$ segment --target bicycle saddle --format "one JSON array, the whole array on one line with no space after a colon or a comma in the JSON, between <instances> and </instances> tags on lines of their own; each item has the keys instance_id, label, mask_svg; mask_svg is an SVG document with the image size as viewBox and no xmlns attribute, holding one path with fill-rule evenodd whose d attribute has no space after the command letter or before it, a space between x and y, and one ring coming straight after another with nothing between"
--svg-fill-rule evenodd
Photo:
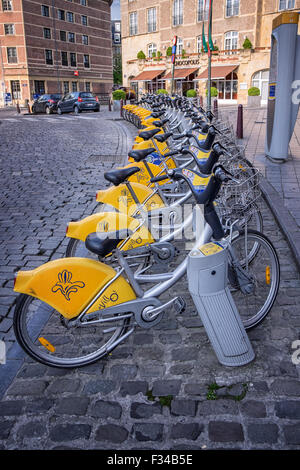
<instances>
[{"instance_id":1,"label":"bicycle saddle","mask_svg":"<svg viewBox=\"0 0 300 470\"><path fill-rule=\"evenodd\" d=\"M122 229L121 230L110 232L104 232L92 233L88 235L85 241L85 245L88 250L96 254L101 257L104 257L111 253L118 245L121 241L125 239L133 233L130 229Z\"/></svg>"},{"instance_id":2,"label":"bicycle saddle","mask_svg":"<svg viewBox=\"0 0 300 470\"><path fill-rule=\"evenodd\" d=\"M161 127L169 121L169 119L167 118L164 119L155 121L152 122L152 126L153 125L156 127Z\"/></svg>"},{"instance_id":3,"label":"bicycle saddle","mask_svg":"<svg viewBox=\"0 0 300 470\"><path fill-rule=\"evenodd\" d=\"M159 132L160 132L160 129L152 129L148 131L142 131L139 133L139 137L140 137L144 140L148 140L150 139Z\"/></svg>"},{"instance_id":4,"label":"bicycle saddle","mask_svg":"<svg viewBox=\"0 0 300 470\"><path fill-rule=\"evenodd\" d=\"M139 162L147 157L147 156L156 151L155 148L146 148L148 149L134 150L130 151L128 154L128 156L132 158L137 162Z\"/></svg>"},{"instance_id":5,"label":"bicycle saddle","mask_svg":"<svg viewBox=\"0 0 300 470\"><path fill-rule=\"evenodd\" d=\"M169 137L173 135L172 131L164 134L160 134L156 136L155 137L156 140L162 143L166 141Z\"/></svg>"},{"instance_id":6,"label":"bicycle saddle","mask_svg":"<svg viewBox=\"0 0 300 470\"><path fill-rule=\"evenodd\" d=\"M136 172L140 171L140 167L128 167L130 168L119 169L106 172L104 174L105 179L110 182L114 185L117 186L122 183L129 177L136 173Z\"/></svg>"}]
</instances>

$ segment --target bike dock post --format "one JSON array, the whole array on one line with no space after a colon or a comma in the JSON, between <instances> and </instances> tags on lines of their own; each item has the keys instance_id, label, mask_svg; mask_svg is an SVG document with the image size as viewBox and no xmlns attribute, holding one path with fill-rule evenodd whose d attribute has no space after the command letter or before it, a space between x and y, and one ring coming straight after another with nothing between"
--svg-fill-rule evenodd
<instances>
[{"instance_id":1,"label":"bike dock post","mask_svg":"<svg viewBox=\"0 0 300 470\"><path fill-rule=\"evenodd\" d=\"M228 247L227 242L211 242L191 251L188 256L188 262L187 273L189 290L202 322L215 353L220 363L226 366L241 366L247 364L253 360L255 355L236 306L234 302L227 284L228 258Z\"/></svg>"},{"instance_id":2,"label":"bike dock post","mask_svg":"<svg viewBox=\"0 0 300 470\"><path fill-rule=\"evenodd\" d=\"M237 123L237 126L236 135L238 139L243 139L243 105L239 104L241 105L238 105Z\"/></svg>"}]
</instances>

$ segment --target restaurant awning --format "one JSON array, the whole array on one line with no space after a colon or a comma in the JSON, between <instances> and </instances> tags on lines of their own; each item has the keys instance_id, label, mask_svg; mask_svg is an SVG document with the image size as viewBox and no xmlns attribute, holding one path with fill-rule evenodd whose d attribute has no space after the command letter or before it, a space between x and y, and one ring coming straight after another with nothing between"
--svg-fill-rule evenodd
<instances>
[{"instance_id":1,"label":"restaurant awning","mask_svg":"<svg viewBox=\"0 0 300 470\"><path fill-rule=\"evenodd\" d=\"M141 72L141 73L132 79L132 81L150 81L156 78L164 72L166 70L148 70Z\"/></svg>"},{"instance_id":2,"label":"restaurant awning","mask_svg":"<svg viewBox=\"0 0 300 470\"><path fill-rule=\"evenodd\" d=\"M174 75L174 79L184 79L190 75L191 74L195 72L200 68L198 67L196 68L184 68L178 69L180 68L175 68ZM166 79L172 79L172 72L170 72L163 78Z\"/></svg>"},{"instance_id":3,"label":"restaurant awning","mask_svg":"<svg viewBox=\"0 0 300 470\"><path fill-rule=\"evenodd\" d=\"M239 65L240 64L235 64L237 65L216 66L211 67L211 78L214 79L223 79L229 74L235 70ZM198 79L207 79L208 77L208 69L207 69L201 73L198 77Z\"/></svg>"}]
</instances>

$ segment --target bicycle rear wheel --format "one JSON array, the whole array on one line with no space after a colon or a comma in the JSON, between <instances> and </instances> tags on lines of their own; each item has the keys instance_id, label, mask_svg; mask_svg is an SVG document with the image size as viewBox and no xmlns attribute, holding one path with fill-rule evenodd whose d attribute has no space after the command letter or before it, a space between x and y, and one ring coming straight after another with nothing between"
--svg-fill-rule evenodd
<instances>
[{"instance_id":1,"label":"bicycle rear wheel","mask_svg":"<svg viewBox=\"0 0 300 470\"><path fill-rule=\"evenodd\" d=\"M49 366L63 368L70 368L79 367L90 364L105 356L119 344L120 337L126 333L129 327L130 318L117 319L119 315L111 316L110 322L96 323L89 325L73 327L69 327L68 323L58 311L44 302L32 296L21 294L18 299L14 315L14 330L16 338L19 344L27 354L35 360Z\"/></svg>"},{"instance_id":2,"label":"bicycle rear wheel","mask_svg":"<svg viewBox=\"0 0 300 470\"><path fill-rule=\"evenodd\" d=\"M250 329L256 326L262 322L270 311L275 301L278 292L280 280L280 267L277 254L270 240L264 235L253 230L248 230L247 233L243 232L232 241L232 247L246 276L250 279L251 289L249 293L243 293L240 287L236 277L230 277L230 290L239 312L244 325L246 329ZM230 266L234 272L234 269L231 261Z\"/></svg>"}]
</instances>

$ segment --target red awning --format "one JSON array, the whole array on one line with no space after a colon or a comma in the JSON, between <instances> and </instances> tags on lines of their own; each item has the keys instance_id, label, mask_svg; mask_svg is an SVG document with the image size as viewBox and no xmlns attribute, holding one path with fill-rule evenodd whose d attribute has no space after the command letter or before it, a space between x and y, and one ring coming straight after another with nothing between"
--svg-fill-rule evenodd
<instances>
[{"instance_id":1,"label":"red awning","mask_svg":"<svg viewBox=\"0 0 300 470\"><path fill-rule=\"evenodd\" d=\"M184 79L190 75L191 74L195 72L200 68L198 67L196 68L175 68L174 75L174 79ZM163 78L166 79L172 79L172 72L170 72Z\"/></svg>"},{"instance_id":2,"label":"red awning","mask_svg":"<svg viewBox=\"0 0 300 470\"><path fill-rule=\"evenodd\" d=\"M211 78L214 79L223 79L229 74L235 70L239 65L239 64L235 65L217 66L213 66L211 69ZM208 69L205 70L205 71L201 73L198 77L198 79L207 79L208 77Z\"/></svg>"},{"instance_id":3,"label":"red awning","mask_svg":"<svg viewBox=\"0 0 300 470\"><path fill-rule=\"evenodd\" d=\"M159 70L155 69L157 70L147 70L142 72L138 75L131 80L133 81L150 81L156 78L164 72L166 70Z\"/></svg>"}]
</instances>

